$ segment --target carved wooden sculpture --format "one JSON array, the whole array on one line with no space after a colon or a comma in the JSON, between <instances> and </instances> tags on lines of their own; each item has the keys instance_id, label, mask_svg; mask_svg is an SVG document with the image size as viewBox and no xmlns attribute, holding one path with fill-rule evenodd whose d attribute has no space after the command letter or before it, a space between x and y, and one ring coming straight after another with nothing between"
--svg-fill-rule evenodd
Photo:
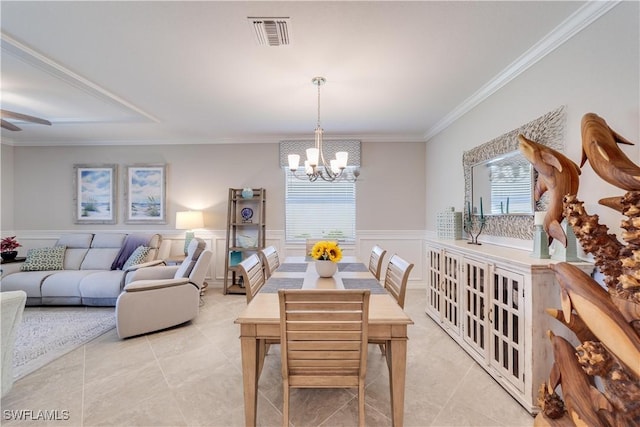
<instances>
[{"instance_id":1,"label":"carved wooden sculpture","mask_svg":"<svg viewBox=\"0 0 640 427\"><path fill-rule=\"evenodd\" d=\"M634 144L618 134L609 127L604 119L593 113L588 113L583 116L581 125L582 141L582 156L581 167L588 161L596 173L604 180L622 189L629 191L640 190L640 168L631 161L620 149L617 144L627 144L632 145Z\"/></svg>"},{"instance_id":2,"label":"carved wooden sculpture","mask_svg":"<svg viewBox=\"0 0 640 427\"><path fill-rule=\"evenodd\" d=\"M568 194L577 194L579 183L580 169L576 164L561 153L548 147L528 139L522 135L518 135L519 149L525 158L529 160L538 173L534 194L534 198L537 202L545 192L549 192L549 204L547 213L545 217L543 227L550 239L555 239L559 241L566 247L567 243L566 235L560 224L563 217L563 197Z\"/></svg>"},{"instance_id":3,"label":"carved wooden sculpture","mask_svg":"<svg viewBox=\"0 0 640 427\"><path fill-rule=\"evenodd\" d=\"M551 425L555 427L569 425L640 426L640 168L628 159L616 144L629 142L608 127L605 121L593 113L584 115L582 122L583 153L582 166L588 160L596 173L604 180L628 192L622 197L608 197L600 200L601 204L615 209L628 217L621 222L623 230L621 242L605 225L599 224L599 217L586 212L575 191L564 193L564 209L558 223L565 217L586 252L594 255L596 264L605 277L606 290L592 278L570 263L559 263L552 266L561 288L562 310L548 309L549 313L573 332L581 343L577 348L562 338L550 334L553 345L555 362L548 382L540 387L539 400L542 411L536 418L534 426ZM560 175L560 179L568 179L563 188L571 188L573 178ZM562 393L556 393L558 385Z\"/></svg>"}]
</instances>

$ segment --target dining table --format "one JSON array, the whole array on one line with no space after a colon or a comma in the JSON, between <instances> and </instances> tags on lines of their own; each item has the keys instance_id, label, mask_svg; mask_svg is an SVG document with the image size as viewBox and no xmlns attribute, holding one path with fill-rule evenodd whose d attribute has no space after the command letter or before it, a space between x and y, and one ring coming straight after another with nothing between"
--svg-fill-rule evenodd
<instances>
[{"instance_id":1,"label":"dining table","mask_svg":"<svg viewBox=\"0 0 640 427\"><path fill-rule=\"evenodd\" d=\"M316 271L313 260L303 256L287 257L262 287L258 293L235 320L240 327L241 356L242 360L245 426L256 426L258 382L264 361L265 353L265 343L281 339L278 289L367 289L371 291L369 308L368 339L377 343L384 340L389 378L390 401L393 426L399 427L403 425L408 329L413 322L410 318L368 269L367 265L361 262L356 257L344 256L338 264L338 271L331 278L321 278Z\"/></svg>"}]
</instances>

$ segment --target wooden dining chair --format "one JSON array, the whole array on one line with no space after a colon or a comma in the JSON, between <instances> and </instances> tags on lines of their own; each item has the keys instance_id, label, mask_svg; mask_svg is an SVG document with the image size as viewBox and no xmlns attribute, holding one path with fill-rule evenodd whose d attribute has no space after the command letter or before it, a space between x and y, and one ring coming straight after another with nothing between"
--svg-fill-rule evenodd
<instances>
[{"instance_id":1,"label":"wooden dining chair","mask_svg":"<svg viewBox=\"0 0 640 427\"><path fill-rule=\"evenodd\" d=\"M273 273L280 265L279 256L277 251L274 246L269 246L260 250L259 253L263 263L265 276L265 280L270 278Z\"/></svg>"},{"instance_id":2,"label":"wooden dining chair","mask_svg":"<svg viewBox=\"0 0 640 427\"><path fill-rule=\"evenodd\" d=\"M375 277L379 282L382 268L383 260L386 253L386 250L375 244L371 251L369 263L369 270Z\"/></svg>"},{"instance_id":3,"label":"wooden dining chair","mask_svg":"<svg viewBox=\"0 0 640 427\"><path fill-rule=\"evenodd\" d=\"M265 279L263 266L258 255L253 254L238 264L239 268L242 275L246 293L247 305L254 297L259 291L265 283Z\"/></svg>"},{"instance_id":4,"label":"wooden dining chair","mask_svg":"<svg viewBox=\"0 0 640 427\"><path fill-rule=\"evenodd\" d=\"M397 255L395 253L390 259L387 266L384 283L384 287L387 291L396 301L401 308L404 308L406 289L409 275L415 264L408 262ZM378 344L382 353L386 355L386 346L384 341L370 341L371 343Z\"/></svg>"},{"instance_id":5,"label":"wooden dining chair","mask_svg":"<svg viewBox=\"0 0 640 427\"><path fill-rule=\"evenodd\" d=\"M289 425L290 388L358 388L359 426L365 426L365 382L367 361L369 290L315 290L279 290L281 333L281 365L283 380L283 426Z\"/></svg>"},{"instance_id":6,"label":"wooden dining chair","mask_svg":"<svg viewBox=\"0 0 640 427\"><path fill-rule=\"evenodd\" d=\"M407 283L410 273L414 266L414 264L406 261L397 255L395 253L390 259L387 266L384 283L384 287L394 298L402 309L404 307Z\"/></svg>"}]
</instances>

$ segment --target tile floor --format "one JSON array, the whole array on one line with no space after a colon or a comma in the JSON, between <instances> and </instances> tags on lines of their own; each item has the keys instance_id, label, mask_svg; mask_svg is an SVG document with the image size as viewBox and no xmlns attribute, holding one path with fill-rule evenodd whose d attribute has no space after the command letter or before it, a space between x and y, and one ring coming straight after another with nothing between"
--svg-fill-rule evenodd
<instances>
[{"instance_id":1,"label":"tile floor","mask_svg":"<svg viewBox=\"0 0 640 427\"><path fill-rule=\"evenodd\" d=\"M223 296L220 289L213 288L206 292L201 313L192 323L158 333L119 341L114 330L75 350L17 382L7 396L2 399L2 426L46 425L67 426L244 426L239 327L232 322L245 305L245 296L233 295ZM440 329L424 313L425 291L408 289L406 310L415 322L409 329L409 347L405 404L405 426L532 426L534 419ZM292 390L291 419L292 426L357 426L357 396L353 390ZM387 374L384 359L377 346L370 345L366 395L366 425L371 426L391 426ZM259 385L258 422L260 426L281 426L282 393L279 368L279 345L270 350ZM34 418L41 411L49 411L61 419L52 421L11 419L11 410L31 410Z\"/></svg>"}]
</instances>

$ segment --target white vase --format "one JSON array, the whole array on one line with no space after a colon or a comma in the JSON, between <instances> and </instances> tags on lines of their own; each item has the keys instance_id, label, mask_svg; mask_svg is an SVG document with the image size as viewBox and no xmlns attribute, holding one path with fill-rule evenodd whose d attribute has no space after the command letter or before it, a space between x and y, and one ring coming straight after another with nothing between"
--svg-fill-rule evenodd
<instances>
[{"instance_id":1,"label":"white vase","mask_svg":"<svg viewBox=\"0 0 640 427\"><path fill-rule=\"evenodd\" d=\"M320 277L327 278L332 277L337 271L337 263L327 260L317 260L315 263L316 270Z\"/></svg>"}]
</instances>

